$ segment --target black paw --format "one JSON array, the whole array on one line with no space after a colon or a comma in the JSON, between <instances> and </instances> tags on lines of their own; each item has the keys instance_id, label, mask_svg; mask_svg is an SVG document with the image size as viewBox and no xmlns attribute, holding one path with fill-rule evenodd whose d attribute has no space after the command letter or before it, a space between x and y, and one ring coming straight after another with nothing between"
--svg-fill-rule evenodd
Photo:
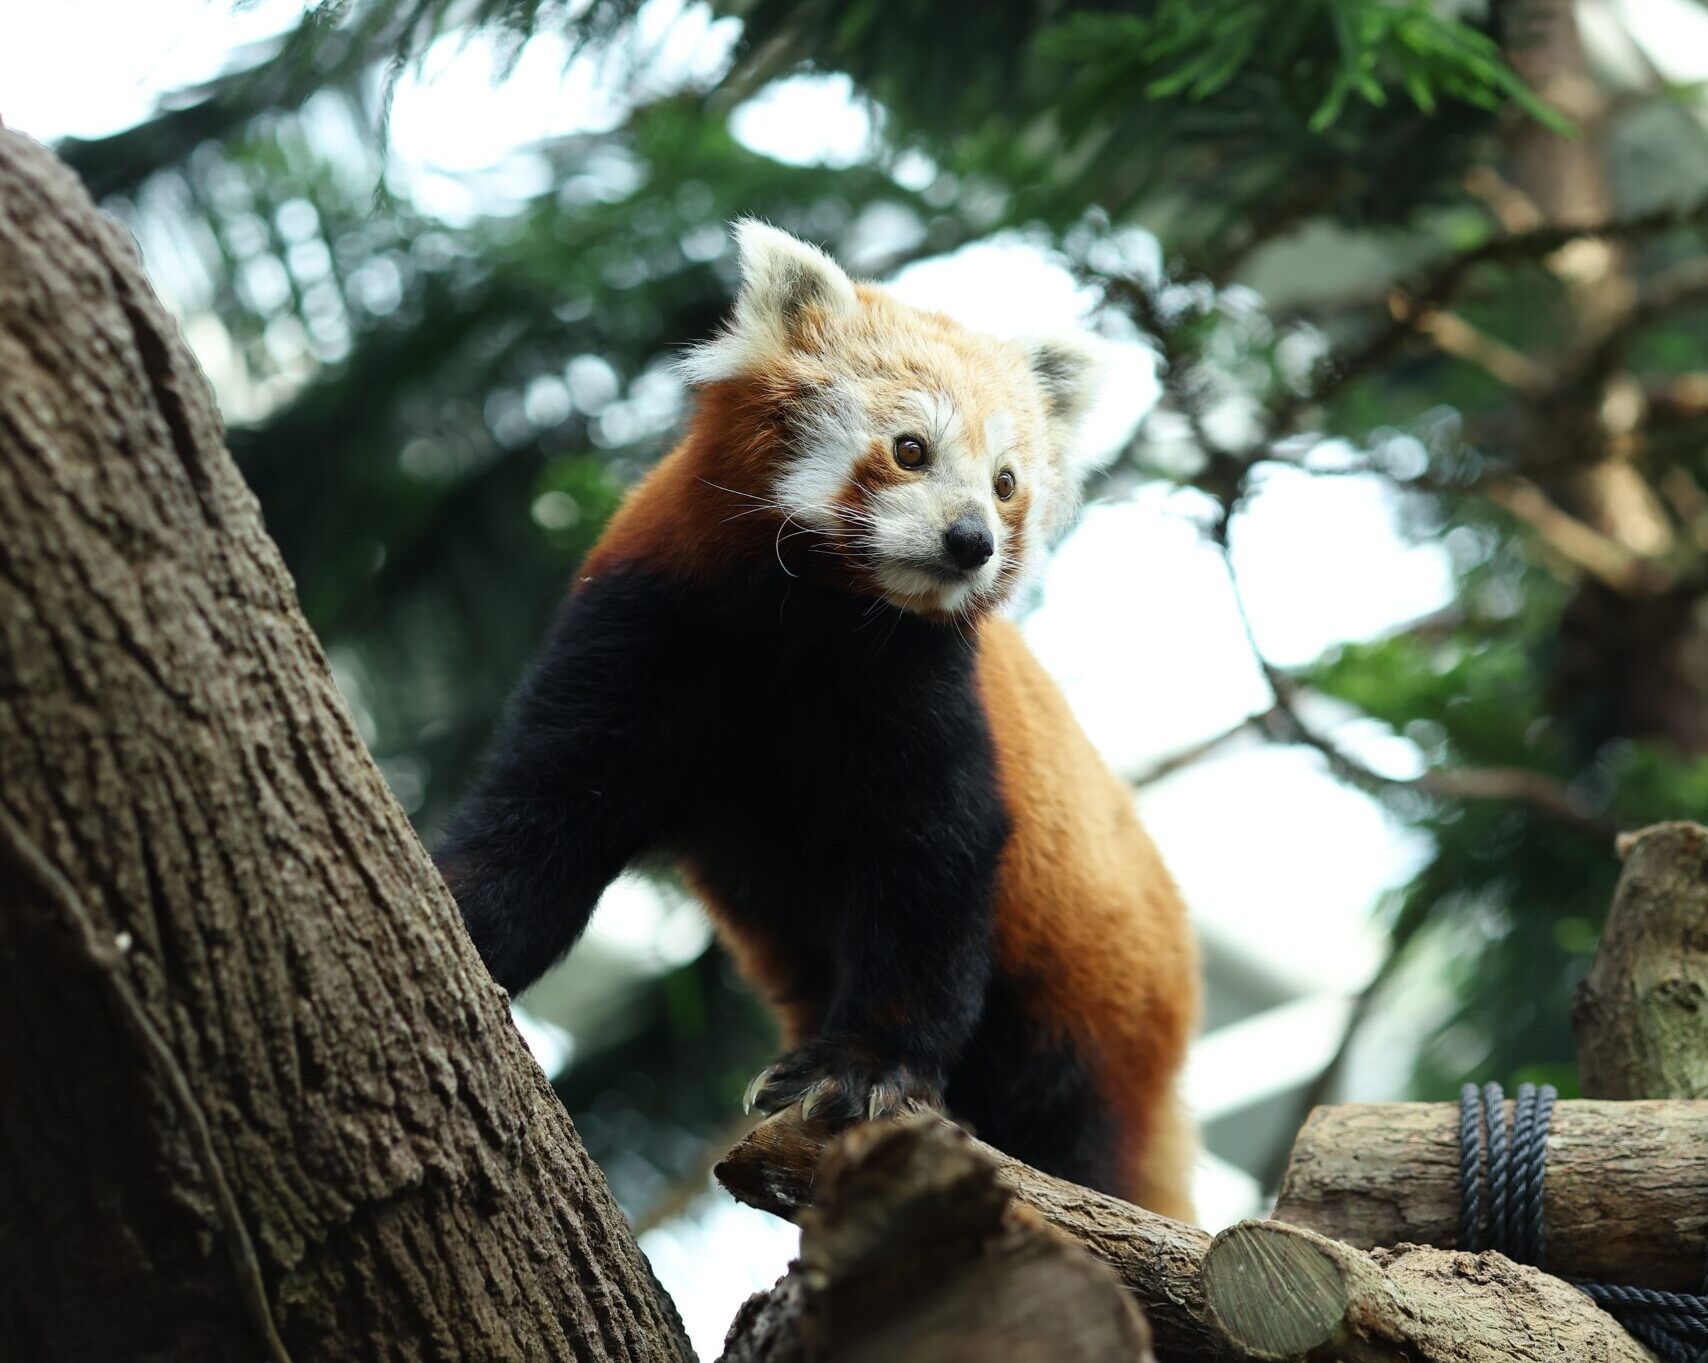
<instances>
[{"instance_id":1,"label":"black paw","mask_svg":"<svg viewBox=\"0 0 1708 1363\"><path fill-rule=\"evenodd\" d=\"M774 1114L798 1103L802 1117L836 1127L861 1120L875 1120L925 1108L941 1109L940 1086L900 1063L880 1061L872 1052L852 1042L820 1041L789 1053L754 1078L745 1095L745 1108Z\"/></svg>"}]
</instances>

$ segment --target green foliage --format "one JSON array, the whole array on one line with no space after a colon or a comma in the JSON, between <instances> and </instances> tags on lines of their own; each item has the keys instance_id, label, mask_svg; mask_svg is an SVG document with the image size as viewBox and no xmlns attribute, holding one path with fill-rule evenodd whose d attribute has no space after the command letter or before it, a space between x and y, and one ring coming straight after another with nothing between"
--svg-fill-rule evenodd
<instances>
[{"instance_id":1,"label":"green foliage","mask_svg":"<svg viewBox=\"0 0 1708 1363\"><path fill-rule=\"evenodd\" d=\"M1263 83L1277 66L1302 76L1286 93L1313 106L1306 127L1320 134L1334 124L1353 95L1379 108L1387 104L1390 91L1402 90L1420 113L1434 114L1443 96L1492 111L1511 101L1547 125L1566 132L1570 125L1535 98L1511 71L1491 38L1459 21L1439 15L1428 2L1388 3L1384 0L1323 0L1280 7L1261 0L1163 0L1147 13L1079 12L1040 36L1041 53L1099 71L1098 80L1127 82L1150 99L1210 100L1241 78Z\"/></svg>"}]
</instances>

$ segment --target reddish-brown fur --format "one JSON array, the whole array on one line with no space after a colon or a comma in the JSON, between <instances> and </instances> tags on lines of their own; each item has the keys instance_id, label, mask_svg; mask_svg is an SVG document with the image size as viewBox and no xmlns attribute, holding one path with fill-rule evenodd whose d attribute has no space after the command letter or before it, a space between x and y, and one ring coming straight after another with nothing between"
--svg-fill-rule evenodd
<instances>
[{"instance_id":1,"label":"reddish-brown fur","mask_svg":"<svg viewBox=\"0 0 1708 1363\"><path fill-rule=\"evenodd\" d=\"M1038 980L1039 1022L1057 1029L1089 1063L1126 1132L1124 1181L1131 1199L1165 1214L1189 1220L1192 1142L1173 1087L1197 1021L1197 959L1178 891L1134 811L1132 790L1111 773L1074 719L1065 700L1010 621L993 617L980 624L980 685L996 744L1003 794L1013 827L1000 870L997 912L997 960L1008 973Z\"/></svg>"}]
</instances>

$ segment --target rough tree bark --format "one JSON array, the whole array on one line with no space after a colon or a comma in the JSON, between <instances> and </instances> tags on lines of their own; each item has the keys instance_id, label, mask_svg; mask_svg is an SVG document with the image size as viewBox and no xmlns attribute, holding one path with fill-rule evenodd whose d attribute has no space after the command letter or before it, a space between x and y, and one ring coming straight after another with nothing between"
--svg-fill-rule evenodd
<instances>
[{"instance_id":1,"label":"rough tree bark","mask_svg":"<svg viewBox=\"0 0 1708 1363\"><path fill-rule=\"evenodd\" d=\"M1545 1178L1549 1269L1562 1275L1693 1292L1701 1283L1704 1240L1708 1238L1708 1103L1569 1101L1555 1106L1550 1128ZM1293 1146L1273 1217L1363 1249L1411 1243L1456 1248L1459 1234L1459 1113L1456 1103L1335 1104L1314 1110Z\"/></svg>"},{"instance_id":2,"label":"rough tree bark","mask_svg":"<svg viewBox=\"0 0 1708 1363\"><path fill-rule=\"evenodd\" d=\"M1050 1228L1003 1183L996 1164L959 1130L938 1120L915 1119L856 1127L834 1144L817 1171L816 1205L803 1213L801 1258L774 1290L751 1299L737 1319L723 1363L1116 1363L1153 1363L1147 1327L1113 1273Z\"/></svg>"},{"instance_id":3,"label":"rough tree bark","mask_svg":"<svg viewBox=\"0 0 1708 1363\"><path fill-rule=\"evenodd\" d=\"M690 1358L679 1322L460 927L452 902L360 742L249 493L224 448L209 389L143 278L131 246L47 151L0 131L0 1094L0 1356L16 1359L608 1359Z\"/></svg>"},{"instance_id":4,"label":"rough tree bark","mask_svg":"<svg viewBox=\"0 0 1708 1363\"><path fill-rule=\"evenodd\" d=\"M1708 1098L1708 827L1675 821L1621 837L1618 850L1626 863L1588 976L1580 987L1574 1010L1581 1087L1586 1094L1604 1098Z\"/></svg>"}]
</instances>

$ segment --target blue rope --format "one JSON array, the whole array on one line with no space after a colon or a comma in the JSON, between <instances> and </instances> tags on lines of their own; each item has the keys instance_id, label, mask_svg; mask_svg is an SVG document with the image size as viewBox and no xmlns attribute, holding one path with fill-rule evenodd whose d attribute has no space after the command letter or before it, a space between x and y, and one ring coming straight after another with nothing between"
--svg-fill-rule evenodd
<instances>
[{"instance_id":1,"label":"blue rope","mask_svg":"<svg viewBox=\"0 0 1708 1363\"><path fill-rule=\"evenodd\" d=\"M1520 1085L1509 1135L1501 1086L1492 1082L1481 1089L1466 1083L1460 1095L1460 1248L1478 1252L1486 1248L1540 1268L1546 1267L1545 1188L1546 1141L1557 1091L1551 1086ZM1568 1279L1666 1363L1708 1363L1708 1280L1702 1296Z\"/></svg>"}]
</instances>

